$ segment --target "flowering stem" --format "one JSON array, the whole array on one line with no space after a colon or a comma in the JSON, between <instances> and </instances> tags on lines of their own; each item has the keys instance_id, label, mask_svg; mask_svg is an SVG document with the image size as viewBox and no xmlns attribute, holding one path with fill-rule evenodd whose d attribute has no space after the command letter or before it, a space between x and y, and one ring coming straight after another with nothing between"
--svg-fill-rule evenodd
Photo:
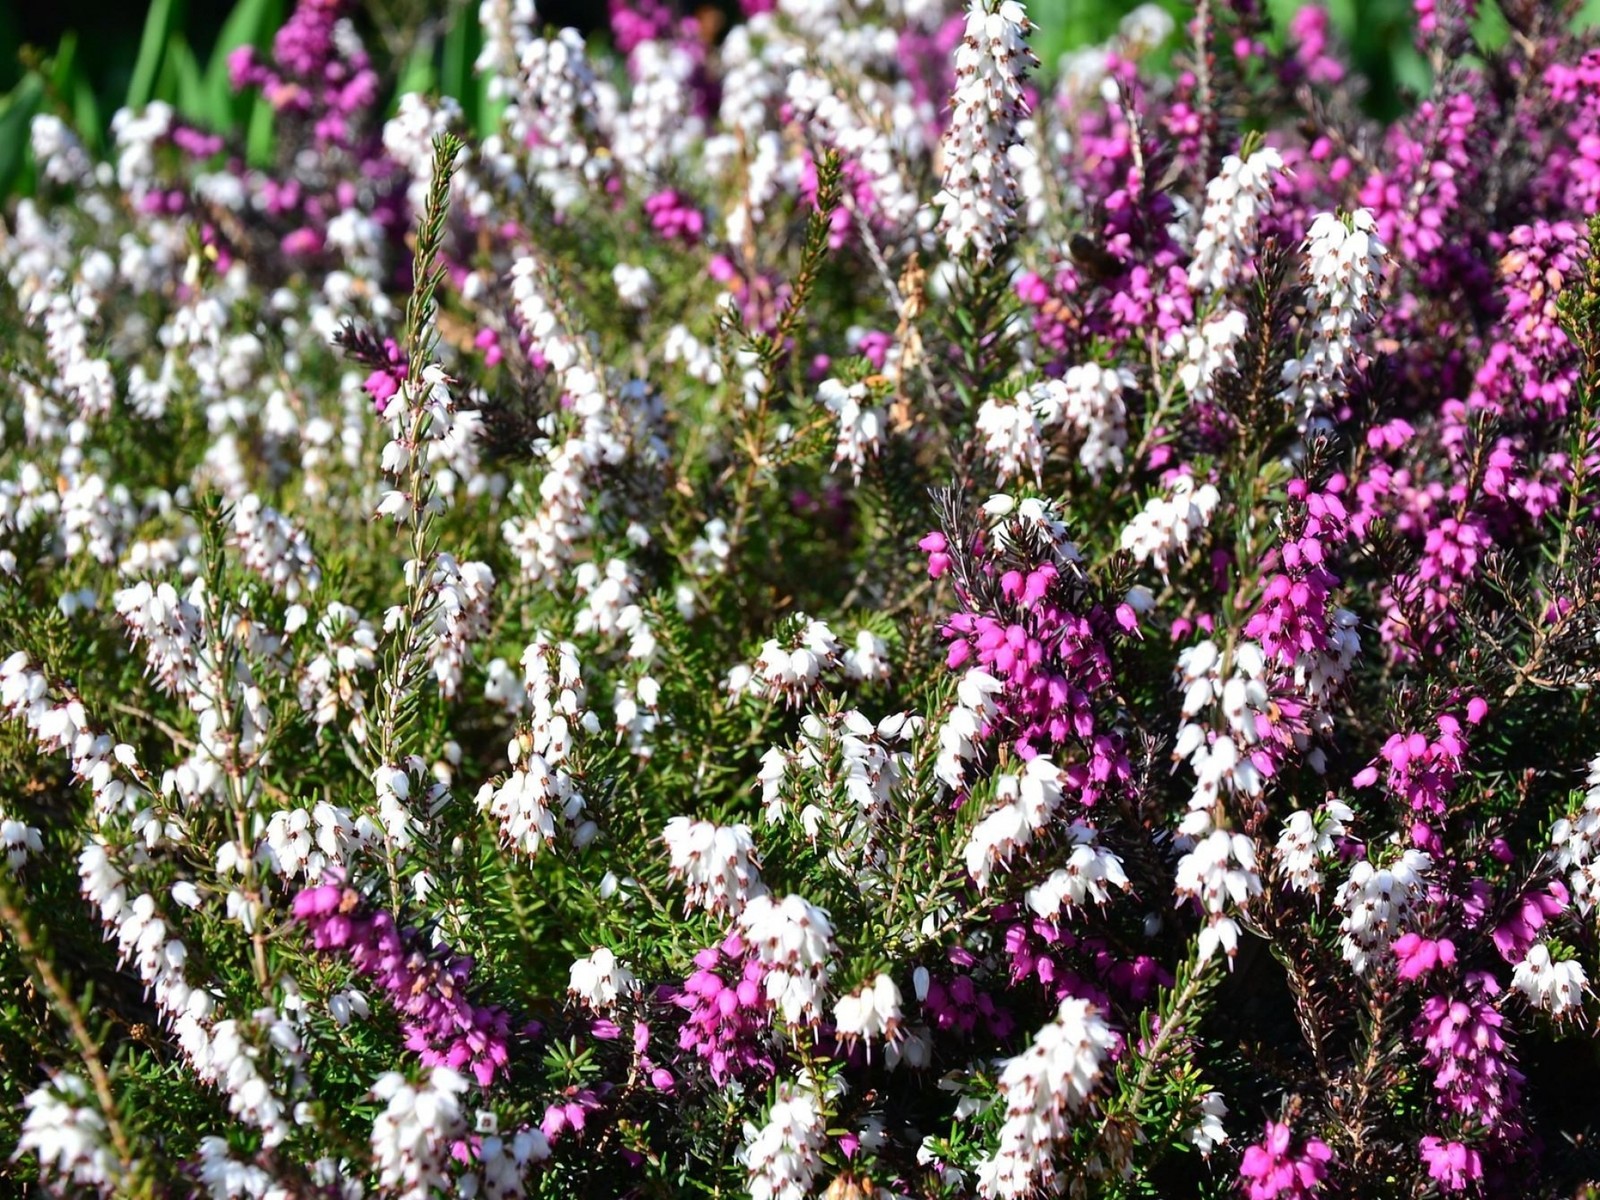
<instances>
[{"instance_id":1,"label":"flowering stem","mask_svg":"<svg viewBox=\"0 0 1600 1200\"><path fill-rule=\"evenodd\" d=\"M99 1055L96 1041L90 1034L81 1010L29 928L24 914L15 902L10 883L4 873L0 871L0 920L6 927L27 965L43 986L58 1014L68 1028L92 1084L114 1147L125 1172L133 1165L132 1152L119 1118L108 1075Z\"/></svg>"},{"instance_id":2,"label":"flowering stem","mask_svg":"<svg viewBox=\"0 0 1600 1200\"><path fill-rule=\"evenodd\" d=\"M444 235L455 163L464 145L452 135L442 133L434 141L433 176L417 235L413 264L413 288L407 302L405 331L408 372L400 395L406 399L409 424L403 436L407 460L407 506L403 511L409 523L411 538L404 623L400 631L399 645L378 682L380 710L376 725L374 770L397 761L399 743L409 707L414 703L421 680L417 678L427 611L433 601L431 579L436 548L431 539L434 510L423 442L432 418L425 397L431 385L422 379L424 363L431 362L435 341L436 294L445 274L439 260ZM386 863L392 900L398 907L398 874L393 835L385 833Z\"/></svg>"},{"instance_id":3,"label":"flowering stem","mask_svg":"<svg viewBox=\"0 0 1600 1200\"><path fill-rule=\"evenodd\" d=\"M1141 1052L1135 1047L1132 1052L1140 1059L1139 1069L1130 1087L1121 1089L1114 1105L1109 1108L1101 1124L1096 1140L1110 1151L1118 1142L1113 1136L1113 1127L1120 1116L1138 1122L1156 1074L1163 1064L1173 1043L1186 1032L1195 1015L1190 1010L1214 981L1215 975L1196 955L1186 961L1175 984L1166 990L1159 1011L1160 1028L1148 1050ZM1143 1032L1148 1036L1148 1025Z\"/></svg>"},{"instance_id":4,"label":"flowering stem","mask_svg":"<svg viewBox=\"0 0 1600 1200\"><path fill-rule=\"evenodd\" d=\"M253 789L245 786L246 767L240 762L239 714L233 701L230 679L236 672L234 655L227 643L229 614L223 598L224 564L222 541L218 536L227 511L213 503L205 514L207 580L205 594L205 627L210 670L203 661L198 677L202 688L209 684L212 694L208 697L220 716L216 745L205 747L219 759L227 784L233 827L230 836L237 838L252 942L252 967L258 988L269 994L270 976L265 951L264 908L259 871L251 845L247 813L254 806Z\"/></svg>"},{"instance_id":5,"label":"flowering stem","mask_svg":"<svg viewBox=\"0 0 1600 1200\"><path fill-rule=\"evenodd\" d=\"M739 547L764 459L767 413L779 386L778 363L787 348L786 343L795 334L828 249L830 214L839 201L842 166L838 153L829 151L817 163L816 202L807 224L800 264L792 283L790 295L778 320L774 334L754 339L753 345L761 359L765 378L757 400L757 406L745 428L746 468L739 485L734 515L726 538L731 546Z\"/></svg>"}]
</instances>

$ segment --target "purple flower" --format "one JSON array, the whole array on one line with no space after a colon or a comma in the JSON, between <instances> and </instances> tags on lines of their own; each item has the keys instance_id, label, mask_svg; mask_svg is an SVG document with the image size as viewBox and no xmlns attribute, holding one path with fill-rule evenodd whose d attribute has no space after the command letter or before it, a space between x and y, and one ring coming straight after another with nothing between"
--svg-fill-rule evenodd
<instances>
[{"instance_id":1,"label":"purple flower","mask_svg":"<svg viewBox=\"0 0 1600 1200\"><path fill-rule=\"evenodd\" d=\"M1520 1137L1521 1130L1513 1115L1519 1102L1523 1075L1516 1069L1502 1031L1504 1018L1493 1002L1501 987L1486 972L1469 973L1461 990L1453 995L1440 994L1428 997L1411 1033L1424 1046L1423 1064L1435 1073L1433 1085L1440 1103L1450 1112L1477 1119L1486 1130L1498 1130L1509 1137Z\"/></svg>"},{"instance_id":2,"label":"purple flower","mask_svg":"<svg viewBox=\"0 0 1600 1200\"><path fill-rule=\"evenodd\" d=\"M406 1047L417 1053L426 1067L442 1066L471 1073L481 1087L489 1087L508 1060L511 1026L509 1013L499 1006L476 1005L467 995L473 960L427 945L416 931L399 929L391 913L373 909L355 890L332 884L302 890L293 901L294 915L308 926L313 946L320 952L343 951L357 973L379 984L400 1016Z\"/></svg>"},{"instance_id":3,"label":"purple flower","mask_svg":"<svg viewBox=\"0 0 1600 1200\"><path fill-rule=\"evenodd\" d=\"M1483 1174L1481 1157L1478 1152L1460 1142L1452 1141L1447 1142L1435 1136L1425 1136L1419 1143L1420 1156L1428 1169L1429 1177L1439 1183L1445 1192L1463 1191L1471 1184L1481 1179Z\"/></svg>"},{"instance_id":4,"label":"purple flower","mask_svg":"<svg viewBox=\"0 0 1600 1200\"><path fill-rule=\"evenodd\" d=\"M1240 1180L1250 1200L1302 1200L1320 1191L1327 1174L1327 1165L1333 1157L1332 1150L1319 1139L1309 1138L1296 1150L1291 1150L1291 1131L1288 1124L1268 1121L1263 1141L1246 1149L1240 1167Z\"/></svg>"},{"instance_id":5,"label":"purple flower","mask_svg":"<svg viewBox=\"0 0 1600 1200\"><path fill-rule=\"evenodd\" d=\"M766 1036L771 1022L762 986L767 970L736 934L717 946L700 951L694 958L696 969L678 989L668 991L667 998L687 1013L679 1032L678 1045L704 1062L718 1085L749 1074L768 1077L776 1068Z\"/></svg>"},{"instance_id":6,"label":"purple flower","mask_svg":"<svg viewBox=\"0 0 1600 1200\"><path fill-rule=\"evenodd\" d=\"M1456 960L1456 947L1449 938L1427 939L1414 932L1403 934L1393 942L1391 948L1399 962L1398 975L1403 980L1414 981L1438 967L1452 967Z\"/></svg>"}]
</instances>

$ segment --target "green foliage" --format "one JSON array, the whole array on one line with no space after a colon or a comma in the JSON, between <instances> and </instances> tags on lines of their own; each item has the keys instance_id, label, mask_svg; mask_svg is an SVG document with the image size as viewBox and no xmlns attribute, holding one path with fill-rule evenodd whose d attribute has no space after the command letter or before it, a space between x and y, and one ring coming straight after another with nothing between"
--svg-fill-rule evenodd
<instances>
[{"instance_id":1,"label":"green foliage","mask_svg":"<svg viewBox=\"0 0 1600 1200\"><path fill-rule=\"evenodd\" d=\"M142 29L125 47L101 48L97 58L103 64L123 52L129 65L126 77L104 69L93 73L74 52L81 37L102 35L91 29L67 29L47 61L57 66L47 95L38 68L24 60L21 79L0 102L0 200L32 191L26 168L28 118L43 105L61 111L94 149L116 109L162 99L201 128L242 137L254 164L270 157L271 109L259 97L235 95L228 81L227 58L239 46L265 48L286 14L286 0L234 0L214 38L196 40L191 26L201 0L149 0ZM495 128L499 106L488 101L485 82L470 69L482 45L474 2L453 0L430 13L409 14L373 3L368 14L399 61L393 99L410 92L437 92L460 101L467 126L482 136ZM1403 105L1403 93L1425 90L1428 71L1409 44L1410 0L1334 0L1329 6L1339 33L1350 42L1357 65L1372 82L1372 110L1389 116ZM1084 5L1073 0L1036 0L1028 9L1040 31L1035 44L1046 78L1053 76L1064 53L1104 41L1139 0ZM1268 7L1280 30L1304 0L1269 0ZM17 60L19 46L0 23L0 66ZM1181 21L1189 7L1180 0L1162 0L1163 6ZM1587 0L1587 19L1600 22L1600 0Z\"/></svg>"}]
</instances>

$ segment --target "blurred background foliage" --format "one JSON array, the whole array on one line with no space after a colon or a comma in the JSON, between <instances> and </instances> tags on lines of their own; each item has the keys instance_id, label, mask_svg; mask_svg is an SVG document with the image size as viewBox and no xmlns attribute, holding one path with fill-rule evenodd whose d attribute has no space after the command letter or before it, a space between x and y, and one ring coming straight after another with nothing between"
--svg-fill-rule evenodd
<instances>
[{"instance_id":1,"label":"blurred background foliage","mask_svg":"<svg viewBox=\"0 0 1600 1200\"><path fill-rule=\"evenodd\" d=\"M266 48L292 0L0 0L0 200L32 189L26 130L33 114L44 107L69 118L92 148L101 150L116 108L164 99L193 124L235 136L252 160L263 161L271 154L271 113L258 99L233 95L227 69L228 52L246 43ZM496 117L470 70L478 52L477 0L359 0L354 14L383 77L396 80L395 96L412 90L440 91L460 99L469 122L485 130ZM1368 106L1378 116L1403 112L1408 97L1427 87L1427 69L1411 42L1412 0L1324 0L1356 66L1369 83ZM1139 0L1028 0L1029 13L1039 28L1034 42L1048 73L1071 49L1105 40ZM539 12L550 25L573 25L589 33L605 25L605 0L540 0ZM1304 0L1266 0L1277 25L1283 27ZM705 12L714 27L736 11L736 0L721 0ZM1193 10L1184 0L1160 0L1181 23ZM1600 22L1600 0L1588 0L1586 14ZM1494 35L1492 14L1483 19Z\"/></svg>"}]
</instances>

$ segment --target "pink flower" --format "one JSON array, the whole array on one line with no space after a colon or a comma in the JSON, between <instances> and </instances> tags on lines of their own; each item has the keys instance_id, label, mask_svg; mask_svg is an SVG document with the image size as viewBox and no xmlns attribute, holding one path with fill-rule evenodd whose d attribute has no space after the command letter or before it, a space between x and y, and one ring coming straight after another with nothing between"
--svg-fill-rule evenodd
<instances>
[{"instance_id":1,"label":"pink flower","mask_svg":"<svg viewBox=\"0 0 1600 1200\"><path fill-rule=\"evenodd\" d=\"M1487 1129L1520 1136L1521 1128L1514 1118L1524 1077L1516 1068L1502 1031L1505 1022L1493 999L1502 990L1488 973L1476 972L1468 974L1456 994L1429 996L1411 1032L1424 1046L1423 1064L1434 1072L1436 1099L1451 1112L1475 1118Z\"/></svg>"},{"instance_id":2,"label":"pink flower","mask_svg":"<svg viewBox=\"0 0 1600 1200\"><path fill-rule=\"evenodd\" d=\"M1391 947L1400 964L1398 974L1402 980L1413 981L1436 968L1453 966L1456 959L1456 949L1454 943L1448 938L1429 940L1414 932L1405 934L1395 940Z\"/></svg>"},{"instance_id":3,"label":"pink flower","mask_svg":"<svg viewBox=\"0 0 1600 1200\"><path fill-rule=\"evenodd\" d=\"M1308 1138L1297 1153L1291 1152L1291 1130L1287 1124L1268 1121L1262 1143L1246 1148L1240 1168L1240 1179L1250 1200L1303 1200L1319 1191L1327 1173L1327 1164L1333 1157L1332 1151L1321 1139Z\"/></svg>"},{"instance_id":4,"label":"pink flower","mask_svg":"<svg viewBox=\"0 0 1600 1200\"><path fill-rule=\"evenodd\" d=\"M1426 1136L1419 1143L1420 1156L1427 1166L1430 1178L1441 1184L1442 1189L1449 1192L1462 1191L1471 1183L1482 1178L1482 1161L1478 1152L1459 1142L1446 1142L1435 1136Z\"/></svg>"},{"instance_id":5,"label":"pink flower","mask_svg":"<svg viewBox=\"0 0 1600 1200\"><path fill-rule=\"evenodd\" d=\"M372 371L362 385L374 401L376 410L380 415L384 413L388 403L399 390L399 382L389 370L379 370Z\"/></svg>"},{"instance_id":6,"label":"pink flower","mask_svg":"<svg viewBox=\"0 0 1600 1200\"><path fill-rule=\"evenodd\" d=\"M1558 881L1552 881L1545 892L1529 893L1518 903L1510 915L1495 928L1492 935L1495 946L1506 962L1515 963L1523 957L1540 929L1553 917L1561 913L1566 907L1570 898L1565 885Z\"/></svg>"}]
</instances>

